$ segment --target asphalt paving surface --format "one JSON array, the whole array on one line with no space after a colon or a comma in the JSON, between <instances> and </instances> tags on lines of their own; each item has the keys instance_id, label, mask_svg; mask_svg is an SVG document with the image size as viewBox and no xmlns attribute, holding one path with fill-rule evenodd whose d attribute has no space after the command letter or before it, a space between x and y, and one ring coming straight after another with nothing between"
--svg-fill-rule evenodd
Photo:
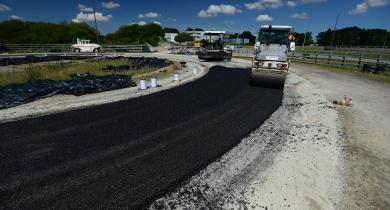
<instances>
[{"instance_id":1,"label":"asphalt paving surface","mask_svg":"<svg viewBox=\"0 0 390 210\"><path fill-rule=\"evenodd\" d=\"M249 86L249 69L229 68L216 66L211 68L209 73L199 80L171 89L134 99L20 121L0 124L0 209L62 209L66 208L79 209L91 208L96 209L122 208L135 209L148 207L152 201L179 186L203 168L220 157L236 145L252 131L259 127L282 104L283 90Z\"/></svg>"}]
</instances>

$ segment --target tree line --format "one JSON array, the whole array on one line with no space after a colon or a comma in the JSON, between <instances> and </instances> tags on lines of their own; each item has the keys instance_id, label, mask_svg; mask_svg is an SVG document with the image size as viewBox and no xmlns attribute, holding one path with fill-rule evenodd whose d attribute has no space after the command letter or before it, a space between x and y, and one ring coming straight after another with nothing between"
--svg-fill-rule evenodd
<instances>
[{"instance_id":1,"label":"tree line","mask_svg":"<svg viewBox=\"0 0 390 210\"><path fill-rule=\"evenodd\" d=\"M77 38L86 39L96 42L98 36L99 43L110 44L143 44L148 43L154 46L158 45L159 41L164 37L164 33L180 33L176 28L163 28L157 24L138 25L138 24L122 26L116 31L103 36L98 34L96 30L86 23L80 23L66 22L58 23L36 22L13 20L0 22L0 43L11 44L68 44L75 43ZM333 46L390 46L390 31L383 29L363 29L356 27L348 27L334 31L330 29L319 33L316 39L318 45L323 46L328 46L332 44L332 38L334 35ZM294 32L295 40L297 46L302 46L304 41L306 46L315 42L311 32L307 32L305 40L305 33ZM230 38L242 38L250 40L250 44L254 44L256 40L256 36L249 31L245 31L241 33L230 34ZM191 39L186 33L179 36L180 41ZM203 28L192 28L188 27L186 31L203 31Z\"/></svg>"},{"instance_id":2,"label":"tree line","mask_svg":"<svg viewBox=\"0 0 390 210\"><path fill-rule=\"evenodd\" d=\"M382 45L390 46L389 42L390 38L390 31L383 29L362 29L358 27L348 27L334 31L330 29L319 33L317 37L317 43L322 46L328 46L332 44L332 38L334 35L333 46L384 46Z\"/></svg>"},{"instance_id":3,"label":"tree line","mask_svg":"<svg viewBox=\"0 0 390 210\"><path fill-rule=\"evenodd\" d=\"M164 33L169 31L178 32L178 29L169 28L163 29L159 24L154 24L138 25L138 24L123 26L119 28L116 32L110 33L104 36L98 34L98 32L92 27L86 23L76 23L70 22L54 23L22 21L18 20L11 20L0 22L0 43L9 44L67 44L76 43L77 38L92 40L92 42L97 42L97 38L99 39L99 43L108 44L143 44L148 43L154 46L158 45L159 41L164 37Z\"/></svg>"}]
</instances>

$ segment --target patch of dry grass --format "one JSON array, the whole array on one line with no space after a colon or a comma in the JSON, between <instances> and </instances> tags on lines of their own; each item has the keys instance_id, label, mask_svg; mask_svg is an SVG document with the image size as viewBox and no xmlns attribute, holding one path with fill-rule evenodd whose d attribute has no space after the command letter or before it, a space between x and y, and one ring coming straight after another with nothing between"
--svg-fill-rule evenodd
<instances>
[{"instance_id":1,"label":"patch of dry grass","mask_svg":"<svg viewBox=\"0 0 390 210\"><path fill-rule=\"evenodd\" d=\"M0 85L16 84L21 83L25 83L31 80L43 80L47 79L56 80L69 80L71 75L79 73L89 73L95 75L102 76L106 75L113 74L129 75L134 77L138 77L142 75L148 76L150 73L150 77L158 75L163 73L172 72L180 67L175 62L173 65L166 67L164 71L159 72L157 68L131 69L122 71L108 72L102 69L109 65L115 66L122 65L131 65L127 59L123 58L124 59L110 60L92 60L81 62L77 61L73 62L59 62L40 65L29 65L22 70L14 71L0 72Z\"/></svg>"}]
</instances>

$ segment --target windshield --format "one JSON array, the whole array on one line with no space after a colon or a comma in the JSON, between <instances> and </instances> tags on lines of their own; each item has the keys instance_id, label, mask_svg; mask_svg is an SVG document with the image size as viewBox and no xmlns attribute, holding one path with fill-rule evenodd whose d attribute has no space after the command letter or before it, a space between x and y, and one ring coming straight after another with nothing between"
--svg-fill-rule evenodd
<instances>
[{"instance_id":1,"label":"windshield","mask_svg":"<svg viewBox=\"0 0 390 210\"><path fill-rule=\"evenodd\" d=\"M289 32L288 30L261 30L259 33L258 40L260 43L269 44L277 44L286 45L288 44L288 40Z\"/></svg>"}]
</instances>

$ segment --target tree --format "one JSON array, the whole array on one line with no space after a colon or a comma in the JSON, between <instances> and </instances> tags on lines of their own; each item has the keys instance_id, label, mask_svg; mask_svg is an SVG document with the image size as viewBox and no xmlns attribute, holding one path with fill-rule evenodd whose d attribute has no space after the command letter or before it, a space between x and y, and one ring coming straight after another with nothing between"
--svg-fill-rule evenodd
<instances>
[{"instance_id":1,"label":"tree","mask_svg":"<svg viewBox=\"0 0 390 210\"><path fill-rule=\"evenodd\" d=\"M192 41L194 40L192 36L189 34L184 32L179 34L175 37L175 41L180 43L185 42Z\"/></svg>"},{"instance_id":2,"label":"tree","mask_svg":"<svg viewBox=\"0 0 390 210\"><path fill-rule=\"evenodd\" d=\"M305 39L305 46L311 45L313 43L312 32L306 32L306 41L305 38L305 33L296 33L298 32L294 33L295 38L295 42L297 46L302 46Z\"/></svg>"},{"instance_id":3,"label":"tree","mask_svg":"<svg viewBox=\"0 0 390 210\"><path fill-rule=\"evenodd\" d=\"M201 28L195 28L194 31L205 31Z\"/></svg>"},{"instance_id":4,"label":"tree","mask_svg":"<svg viewBox=\"0 0 390 210\"><path fill-rule=\"evenodd\" d=\"M167 27L163 29L164 31L164 33L179 33L178 29L174 28L167 28Z\"/></svg>"},{"instance_id":5,"label":"tree","mask_svg":"<svg viewBox=\"0 0 390 210\"><path fill-rule=\"evenodd\" d=\"M249 39L250 44L255 44L256 38L256 36L252 35L253 34L249 31L245 31L241 33L240 38L245 39Z\"/></svg>"},{"instance_id":6,"label":"tree","mask_svg":"<svg viewBox=\"0 0 390 210\"><path fill-rule=\"evenodd\" d=\"M194 31L194 29L190 27L187 27L186 31Z\"/></svg>"}]
</instances>

